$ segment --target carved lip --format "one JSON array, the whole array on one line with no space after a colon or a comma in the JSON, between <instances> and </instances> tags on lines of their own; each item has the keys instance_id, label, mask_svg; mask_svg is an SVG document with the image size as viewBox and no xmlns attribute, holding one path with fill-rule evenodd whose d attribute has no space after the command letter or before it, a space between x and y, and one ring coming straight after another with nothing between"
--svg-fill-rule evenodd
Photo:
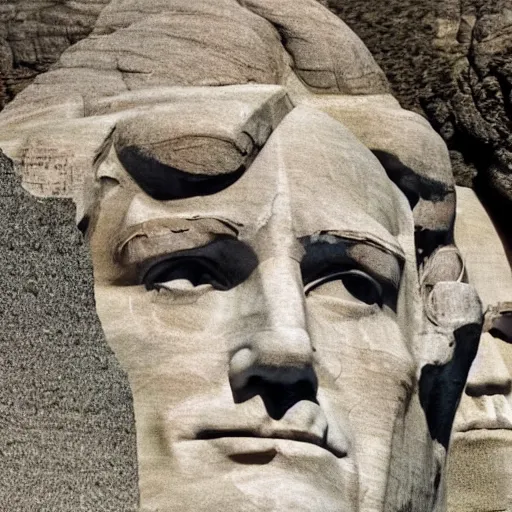
<instances>
[{"instance_id":1,"label":"carved lip","mask_svg":"<svg viewBox=\"0 0 512 512\"><path fill-rule=\"evenodd\" d=\"M310 432L305 431L287 430L277 430L263 434L253 429L212 429L208 428L198 432L196 436L196 440L210 440L232 438L249 438L272 439L277 439L312 444L324 449L338 458L343 458L347 456L347 450L343 447L335 445L338 443L333 443L328 440L327 433L327 429L322 437Z\"/></svg>"},{"instance_id":2,"label":"carved lip","mask_svg":"<svg viewBox=\"0 0 512 512\"><path fill-rule=\"evenodd\" d=\"M480 418L473 420L467 421L458 426L455 430L457 432L466 432L476 430L512 430L512 420L506 417L502 418Z\"/></svg>"},{"instance_id":3,"label":"carved lip","mask_svg":"<svg viewBox=\"0 0 512 512\"><path fill-rule=\"evenodd\" d=\"M508 397L500 394L494 395L486 395L478 397L473 397L465 396L462 401L456 416L453 431L460 433L479 430L512 430L512 408Z\"/></svg>"}]
</instances>

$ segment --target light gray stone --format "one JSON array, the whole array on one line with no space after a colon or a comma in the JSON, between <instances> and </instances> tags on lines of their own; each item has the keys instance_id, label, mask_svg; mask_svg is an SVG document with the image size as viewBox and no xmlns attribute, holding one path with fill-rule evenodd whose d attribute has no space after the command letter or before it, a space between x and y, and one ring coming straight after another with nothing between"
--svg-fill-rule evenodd
<instances>
[{"instance_id":1,"label":"light gray stone","mask_svg":"<svg viewBox=\"0 0 512 512\"><path fill-rule=\"evenodd\" d=\"M402 109L389 93L383 74L361 41L341 21L313 0L187 1L114 0L103 10L91 35L64 52L52 71L37 78L0 114L0 143L18 164L25 187L36 195L73 197L80 225L85 226L93 260L97 309L107 340L129 378L134 397L141 510L149 512L285 510L442 512L444 508L444 465L452 421L480 335L482 316L480 300L464 276L462 260L453 238L454 186L446 147L424 119Z\"/></svg>"},{"instance_id":2,"label":"light gray stone","mask_svg":"<svg viewBox=\"0 0 512 512\"><path fill-rule=\"evenodd\" d=\"M467 384L455 420L448 465L448 484L447 491L449 512L466 512L470 510L512 510L512 468L510 462L512 447L512 351L509 336L503 336L507 331L496 332L498 311L509 312L500 316L511 326L512 273L502 241L486 210L471 189L458 187L457 222L455 228L456 241L464 258L468 279L476 288L486 309L489 320L484 327L479 349L469 375Z\"/></svg>"},{"instance_id":3,"label":"light gray stone","mask_svg":"<svg viewBox=\"0 0 512 512\"><path fill-rule=\"evenodd\" d=\"M106 343L95 309L91 259L81 234L76 227L73 202L62 199L37 199L24 191L10 161L0 153L2 191L0 197L0 259L2 264L0 354L2 385L0 389L1 430L0 447L0 509L15 512L33 510L66 512L93 511L127 512L136 510L138 500L136 446L132 398L126 376Z\"/></svg>"}]
</instances>

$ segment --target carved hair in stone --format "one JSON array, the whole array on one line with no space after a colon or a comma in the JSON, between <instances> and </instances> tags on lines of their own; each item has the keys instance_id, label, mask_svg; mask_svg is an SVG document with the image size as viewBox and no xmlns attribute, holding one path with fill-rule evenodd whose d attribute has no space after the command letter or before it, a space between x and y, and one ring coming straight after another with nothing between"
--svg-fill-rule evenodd
<instances>
[{"instance_id":1,"label":"carved hair in stone","mask_svg":"<svg viewBox=\"0 0 512 512\"><path fill-rule=\"evenodd\" d=\"M402 109L389 93L384 75L360 40L339 19L313 0L113 1L104 9L91 36L67 50L53 69L20 94L1 114L0 144L20 165L25 187L37 195L73 196L80 227L87 232L94 264L97 308L107 339L128 374L132 388L137 428L142 511L443 511L444 461L453 418L479 338L482 319L480 300L466 280L462 260L453 241L455 194L447 148L423 118Z\"/></svg>"}]
</instances>

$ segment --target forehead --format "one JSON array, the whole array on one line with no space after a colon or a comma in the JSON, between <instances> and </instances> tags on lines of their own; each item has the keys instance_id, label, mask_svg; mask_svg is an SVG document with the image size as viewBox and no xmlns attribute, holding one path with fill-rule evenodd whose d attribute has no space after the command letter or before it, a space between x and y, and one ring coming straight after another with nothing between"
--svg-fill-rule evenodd
<instances>
[{"instance_id":1,"label":"forehead","mask_svg":"<svg viewBox=\"0 0 512 512\"><path fill-rule=\"evenodd\" d=\"M275 218L281 223L288 223L298 237L325 231L335 231L342 235L376 241L386 246L397 246L396 238L399 234L412 232L412 217L405 199L389 179L375 157L351 132L329 116L316 110L298 106L284 117L241 178L233 184L214 194L167 201L156 201L141 193L133 201L126 218L126 224L131 225L153 219L175 215L180 217L196 216L228 218L250 230L256 230Z\"/></svg>"}]
</instances>

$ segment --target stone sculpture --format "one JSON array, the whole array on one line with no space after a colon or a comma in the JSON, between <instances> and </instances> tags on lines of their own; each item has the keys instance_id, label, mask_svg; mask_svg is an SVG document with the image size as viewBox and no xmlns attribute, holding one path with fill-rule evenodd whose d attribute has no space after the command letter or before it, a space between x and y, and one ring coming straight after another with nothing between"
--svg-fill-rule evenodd
<instances>
[{"instance_id":1,"label":"stone sculpture","mask_svg":"<svg viewBox=\"0 0 512 512\"><path fill-rule=\"evenodd\" d=\"M141 511L438 511L444 510L444 461L455 410L477 348L482 322L481 304L473 288L465 282L461 257L453 242L455 193L447 149L423 118L405 110L389 95L385 78L360 40L337 18L314 0L113 1L103 10L90 37L67 50L53 70L39 77L0 114L0 146L19 163L25 187L35 194L74 197L78 224L89 239L94 265L97 307L106 337L130 377L137 428Z\"/></svg>"},{"instance_id":2,"label":"stone sculpture","mask_svg":"<svg viewBox=\"0 0 512 512\"><path fill-rule=\"evenodd\" d=\"M487 213L470 189L458 188L457 221L455 231L456 240L465 260L469 280L476 288L486 310L486 318L478 352L470 372L465 392L455 419L453 437L449 459L448 482L448 512L464 512L488 510L512 510L512 469L510 465L512 445L512 350L509 344L512 340L512 274L501 240Z\"/></svg>"},{"instance_id":3,"label":"stone sculpture","mask_svg":"<svg viewBox=\"0 0 512 512\"><path fill-rule=\"evenodd\" d=\"M512 51L512 3L508 0L482 2L474 0L434 0L430 2L393 0L385 2L370 2L363 0L328 0L328 6L339 16L362 38L390 80L394 91L403 106L425 114L448 146L457 184L475 189L480 197L486 197L494 221L504 218L503 227L511 239L512 235L505 220L512 205L512 142L510 135L512 118L510 92L512 85L512 70L509 63L509 57Z\"/></svg>"}]
</instances>

